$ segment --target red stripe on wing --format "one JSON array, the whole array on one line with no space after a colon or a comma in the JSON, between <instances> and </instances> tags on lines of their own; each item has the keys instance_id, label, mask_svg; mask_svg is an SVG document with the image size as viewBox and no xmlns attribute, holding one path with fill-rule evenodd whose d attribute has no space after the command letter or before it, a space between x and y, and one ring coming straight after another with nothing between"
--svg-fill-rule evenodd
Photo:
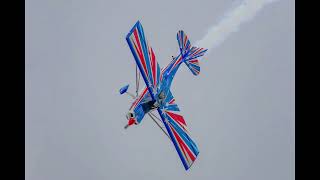
<instances>
[{"instance_id":1,"label":"red stripe on wing","mask_svg":"<svg viewBox=\"0 0 320 180\"><path fill-rule=\"evenodd\" d=\"M193 154L189 149L182 139L181 139L179 135L175 130L176 129L171 128L171 129L174 134L174 135L178 142L180 146L183 151L184 155L185 154L186 160L187 158L187 157L185 153L185 150L187 151L188 157L190 157L193 162L195 160L195 156Z\"/></svg>"},{"instance_id":2,"label":"red stripe on wing","mask_svg":"<svg viewBox=\"0 0 320 180\"><path fill-rule=\"evenodd\" d=\"M130 110L135 107L136 107L136 105L140 103L140 102L143 98L146 93L148 92L148 88L146 86L139 98L137 99L136 100L132 105L130 108Z\"/></svg>"},{"instance_id":3,"label":"red stripe on wing","mask_svg":"<svg viewBox=\"0 0 320 180\"><path fill-rule=\"evenodd\" d=\"M183 116L173 113L172 113L168 111L165 112L174 120L180 123L183 123L186 127L186 123L183 117Z\"/></svg>"},{"instance_id":4,"label":"red stripe on wing","mask_svg":"<svg viewBox=\"0 0 320 180\"><path fill-rule=\"evenodd\" d=\"M174 104L175 100L174 98L170 100L169 104Z\"/></svg>"},{"instance_id":5,"label":"red stripe on wing","mask_svg":"<svg viewBox=\"0 0 320 180\"><path fill-rule=\"evenodd\" d=\"M141 62L143 66L144 70L145 71L147 76L148 76L148 73L145 60L142 50L141 43L140 45L140 40L137 33L137 29L135 29L134 32L134 36L136 41L138 45L138 49L134 43L136 49L137 49L138 54Z\"/></svg>"},{"instance_id":6,"label":"red stripe on wing","mask_svg":"<svg viewBox=\"0 0 320 180\"><path fill-rule=\"evenodd\" d=\"M155 55L152 48L150 48L151 50L151 64L152 68L151 66L152 70L153 80L154 82L153 83L155 87L157 82L156 80L157 78L156 77L157 75L156 70L157 64L155 59Z\"/></svg>"}]
</instances>

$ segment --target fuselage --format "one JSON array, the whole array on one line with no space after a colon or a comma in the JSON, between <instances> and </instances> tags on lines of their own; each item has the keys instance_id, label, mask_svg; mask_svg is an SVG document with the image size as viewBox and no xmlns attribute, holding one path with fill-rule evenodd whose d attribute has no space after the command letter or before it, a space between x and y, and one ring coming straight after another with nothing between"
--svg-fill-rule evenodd
<instances>
[{"instance_id":1,"label":"fuselage","mask_svg":"<svg viewBox=\"0 0 320 180\"><path fill-rule=\"evenodd\" d=\"M144 87L143 89L135 99L131 105L131 106L127 115L127 119L132 122L135 121L134 124L139 124L142 120L146 113L147 113L153 109L152 107L148 107L148 105L154 105L156 102L159 108L160 108L165 105L166 101L166 97L168 93L170 90L171 85L175 75L179 67L183 61L183 57L179 54L178 56L174 57L170 63L163 69L162 69L160 77L160 82L157 87L157 92L155 96L155 102L152 98L149 92L147 87ZM162 96L163 95L164 95L164 99L159 98L160 92ZM150 102L154 102L154 103L150 103Z\"/></svg>"}]
</instances>

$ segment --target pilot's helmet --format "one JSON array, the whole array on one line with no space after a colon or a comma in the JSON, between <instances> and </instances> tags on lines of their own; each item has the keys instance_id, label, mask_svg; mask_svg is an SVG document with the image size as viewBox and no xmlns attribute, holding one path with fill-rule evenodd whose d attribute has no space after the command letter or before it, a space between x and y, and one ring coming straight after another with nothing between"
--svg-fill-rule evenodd
<instances>
[{"instance_id":1,"label":"pilot's helmet","mask_svg":"<svg viewBox=\"0 0 320 180\"><path fill-rule=\"evenodd\" d=\"M159 95L160 100L161 99L165 98L165 93L162 91Z\"/></svg>"}]
</instances>

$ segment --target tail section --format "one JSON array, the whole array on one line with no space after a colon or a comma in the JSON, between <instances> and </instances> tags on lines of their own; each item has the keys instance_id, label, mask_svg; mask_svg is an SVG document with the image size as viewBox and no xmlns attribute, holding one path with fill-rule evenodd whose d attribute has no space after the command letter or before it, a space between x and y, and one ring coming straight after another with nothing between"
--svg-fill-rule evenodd
<instances>
[{"instance_id":1,"label":"tail section","mask_svg":"<svg viewBox=\"0 0 320 180\"><path fill-rule=\"evenodd\" d=\"M191 47L191 44L186 34L181 30L179 32L178 30L177 37L177 38L179 46L180 51L182 56L186 54Z\"/></svg>"},{"instance_id":2,"label":"tail section","mask_svg":"<svg viewBox=\"0 0 320 180\"><path fill-rule=\"evenodd\" d=\"M200 72L200 68L199 61L196 59L189 61L185 61L185 63L190 70L195 76L199 74Z\"/></svg>"},{"instance_id":3,"label":"tail section","mask_svg":"<svg viewBox=\"0 0 320 180\"><path fill-rule=\"evenodd\" d=\"M191 47L191 44L186 34L181 30L177 32L177 38L179 46L180 51L183 61L194 75L198 75L200 72L200 67L198 58L204 55L204 54L207 50L207 49L195 47Z\"/></svg>"}]
</instances>

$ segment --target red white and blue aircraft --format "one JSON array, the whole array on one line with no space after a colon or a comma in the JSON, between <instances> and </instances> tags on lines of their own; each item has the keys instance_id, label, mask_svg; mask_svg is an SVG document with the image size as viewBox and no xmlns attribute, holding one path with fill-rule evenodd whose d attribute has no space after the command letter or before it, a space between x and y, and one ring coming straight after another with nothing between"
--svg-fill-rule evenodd
<instances>
[{"instance_id":1,"label":"red white and blue aircraft","mask_svg":"<svg viewBox=\"0 0 320 180\"><path fill-rule=\"evenodd\" d=\"M192 47L188 38L182 30L178 31L177 36L180 52L176 57L172 57L172 61L164 68L162 70L157 62L153 49L149 45L146 39L141 23L138 20L126 37L127 42L136 62L136 94L134 94L127 92L129 85L124 86L120 90L120 95L125 93L131 96L134 100L127 114L128 123L125 127L125 129L134 124L138 125L147 113L173 143L185 169L188 170L196 159L199 151L193 140L192 140L185 121L180 111L170 90L171 84L174 77L181 64L184 63L191 71L194 75L198 75L200 71L199 62L197 58L203 56L207 49ZM139 91L140 74L141 74L146 85L139 94ZM160 118L153 112L158 111ZM161 121L164 126L161 125Z\"/></svg>"}]
</instances>

